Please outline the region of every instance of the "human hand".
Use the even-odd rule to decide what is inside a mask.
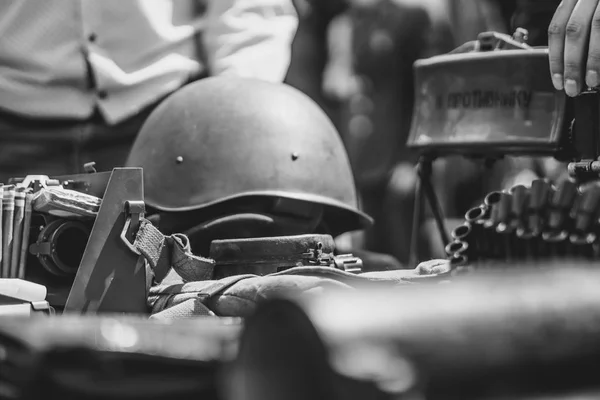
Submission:
[[[557,90],[565,90],[567,95],[573,97],[581,93],[585,86],[592,87],[600,86],[600,0],[563,0],[557,9],[548,30],[550,70],[553,84]]]

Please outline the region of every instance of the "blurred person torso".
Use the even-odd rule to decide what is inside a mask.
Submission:
[[[226,61],[245,47],[261,41],[261,13],[284,14],[290,10],[283,10],[286,1],[216,0],[209,9],[213,10],[200,18],[196,8],[202,8],[199,1],[183,0],[99,0],[2,0],[0,4],[0,108],[8,112],[29,117],[50,118],[87,119],[97,109],[109,124],[117,123],[136,113],[210,69],[212,74],[224,74],[231,64]],[[230,71],[238,76],[248,74],[278,80],[282,80],[286,70],[274,71],[283,63],[273,62],[272,66],[262,64],[259,71]],[[204,42],[217,56],[218,62],[204,61],[197,42],[199,32],[209,36]],[[284,39],[296,30],[295,14],[288,24],[283,21],[277,25]],[[237,36],[236,40],[228,42],[220,37],[224,33]],[[249,25],[256,35],[247,35]],[[275,59],[281,56],[273,52],[271,56]],[[257,58],[264,58],[266,54],[256,54]],[[273,6],[265,12],[265,5]]]
[[[323,73],[328,60],[327,35],[330,22],[347,9],[349,3],[345,0],[293,0],[299,17],[299,24],[292,48],[292,58],[286,78],[287,83],[308,95],[314,100],[333,118],[333,105],[326,101],[323,94],[322,85]]]
[[[430,20],[425,9],[418,5],[406,5],[399,1],[381,0],[352,9],[353,33],[354,70],[362,83],[362,90],[349,101],[350,118],[347,125],[347,145],[357,177],[357,182],[360,187],[380,185],[387,180],[390,169],[398,159],[412,158],[405,150],[405,142],[411,123],[414,91],[412,67],[414,62],[426,52],[431,28]]]
[[[98,170],[105,171],[123,165],[136,135],[150,113],[166,97],[192,81],[210,76],[232,76],[282,82],[289,65],[292,40],[297,27],[297,15],[290,0],[0,0],[0,182],[30,174],[57,176],[83,172],[83,163],[96,162]]]
[[[406,142],[411,125],[414,100],[414,82],[413,65],[416,60],[427,56],[443,47],[443,40],[449,35],[438,35],[441,24],[433,23],[425,6],[418,1],[388,0],[355,0],[350,15],[352,26],[352,70],[359,83],[357,91],[348,100],[345,123],[342,130],[360,193],[362,209],[375,219],[375,225],[365,233],[364,246],[369,250],[393,255],[402,263],[408,262],[408,251],[410,243],[413,200],[403,194],[399,197],[390,196],[388,185],[394,166],[399,163],[408,164],[410,173],[402,178],[404,187],[412,186],[412,164],[416,159],[416,154],[407,149]],[[452,49],[450,44],[446,50]]]

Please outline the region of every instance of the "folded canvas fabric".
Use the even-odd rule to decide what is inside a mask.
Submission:
[[[157,319],[187,318],[199,315],[210,315],[244,317],[250,315],[261,301],[286,296],[312,296],[324,291],[343,290],[355,290],[363,287],[409,285],[418,282],[438,281],[450,269],[447,260],[433,260],[422,264],[414,270],[397,270],[352,274],[329,267],[297,267],[266,276],[246,275],[233,276],[219,280],[205,280],[186,282],[177,275],[175,268],[162,283],[151,288],[149,302],[152,312],[152,318]]]
[[[259,302],[278,297],[312,295],[327,290],[355,290],[365,286],[374,286],[404,285],[420,282],[438,281],[445,278],[451,270],[448,260],[433,260],[422,264],[412,270],[397,269],[353,274],[332,267],[314,266],[297,267],[262,276],[250,274],[228,276],[217,280],[213,279],[216,264],[214,260],[192,254],[188,237],[180,234],[164,236],[149,221],[145,220],[141,224],[134,245],[146,259],[148,272],[153,275],[154,284],[150,289],[148,301],[153,319],[165,319],[188,318],[205,315],[244,317],[252,313]]]

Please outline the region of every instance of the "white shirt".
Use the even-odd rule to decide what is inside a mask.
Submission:
[[[278,82],[283,80],[289,66],[292,41],[299,23],[291,0],[208,0],[207,11],[203,16],[195,17],[190,0],[0,0],[0,109],[29,117],[86,119],[98,108],[108,123],[113,124],[123,120],[182,86],[191,78],[206,70],[211,75],[236,75]]]

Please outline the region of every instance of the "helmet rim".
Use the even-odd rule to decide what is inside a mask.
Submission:
[[[168,206],[150,196],[146,196],[146,204],[155,209],[162,212],[190,212],[209,208],[233,200],[242,198],[259,197],[278,197],[309,202],[331,207],[340,211],[347,213],[349,217],[356,217],[357,220],[355,229],[351,229],[347,231],[366,229],[373,225],[374,221],[372,217],[358,209],[349,206],[343,202],[329,197],[316,194],[310,194],[299,192],[282,191],[272,190],[258,190],[237,193],[229,196],[222,197],[212,201],[199,204],[193,204],[186,206]]]

